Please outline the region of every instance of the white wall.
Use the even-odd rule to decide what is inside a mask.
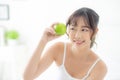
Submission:
[[[1,3],[9,4],[10,8],[10,20],[8,21],[0,21],[0,25],[4,25],[5,26],[9,29],[15,28],[16,29],[21,33],[21,40],[28,45],[29,49],[29,54],[31,55],[35,49],[38,43],[41,36],[41,34],[45,27],[49,27],[51,23],[56,22],[65,22],[70,14],[75,10],[82,7],[89,7],[95,10],[100,16],[99,31],[97,39],[97,48],[94,48],[94,49],[101,57],[106,63],[108,67],[108,74],[106,80],[119,80],[120,78],[120,73],[119,66],[120,68],[119,62],[120,50],[119,52],[120,39],[120,35],[119,37],[120,31],[120,22],[119,24],[120,18],[120,10],[119,5],[120,1],[118,0],[75,0],[0,0],[0,4]]]

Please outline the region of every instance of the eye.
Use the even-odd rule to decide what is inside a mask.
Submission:
[[[86,32],[90,30],[88,29],[84,29],[86,28],[82,29],[81,31]]]
[[[70,28],[70,30],[76,30],[74,28]]]

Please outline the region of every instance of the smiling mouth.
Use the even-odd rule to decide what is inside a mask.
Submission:
[[[86,41],[74,41],[76,40],[72,41],[77,45],[80,45],[84,43]]]

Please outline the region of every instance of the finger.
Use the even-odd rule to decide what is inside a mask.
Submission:
[[[60,22],[56,22],[52,24],[51,27],[52,28],[54,29],[54,26]]]
[[[62,35],[55,35],[55,38],[58,38]]]
[[[55,34],[55,30],[53,28],[49,28],[49,31],[53,34]]]

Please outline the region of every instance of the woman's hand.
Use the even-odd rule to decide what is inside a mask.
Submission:
[[[42,37],[43,40],[48,42],[49,41],[50,41],[59,37],[61,36],[56,35],[56,33],[54,29],[54,26],[59,23],[55,23],[53,24],[49,27],[45,29]]]

